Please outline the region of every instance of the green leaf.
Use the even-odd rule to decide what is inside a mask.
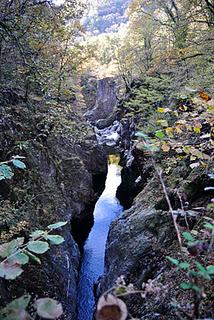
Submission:
[[[30,259],[34,262],[39,263],[37,264],[41,264],[41,260],[36,256],[30,252],[26,250],[22,251],[27,255],[28,255]]]
[[[192,285],[193,284],[189,283],[182,282],[180,285],[181,289],[186,290],[192,289]]]
[[[211,265],[207,266],[207,271],[209,275],[214,275],[214,265]]]
[[[210,223],[205,223],[204,226],[205,227],[209,229],[214,230],[214,225]]]
[[[58,245],[64,242],[64,238],[62,236],[58,235],[48,235],[47,238],[52,243],[56,245]]]
[[[192,288],[195,292],[200,294],[201,292],[201,288],[195,285],[192,285]]]
[[[190,232],[183,232],[182,234],[185,239],[186,240],[192,242],[196,241],[195,240],[195,239]]]
[[[155,136],[160,139],[163,139],[165,136],[164,132],[161,130],[159,130],[155,132]]]
[[[182,262],[179,264],[179,268],[186,270],[189,269],[190,265],[190,264],[186,262]]]
[[[15,159],[13,160],[12,161],[13,165],[18,168],[22,169],[26,169],[26,166],[22,161]]]
[[[211,280],[211,278],[207,270],[203,265],[198,262],[195,262],[195,264],[198,270],[199,270],[198,275],[202,277],[207,280]]]
[[[27,264],[29,262],[29,258],[28,255],[24,254],[26,253],[20,252],[16,252],[18,253],[14,255],[10,258],[9,256],[8,261],[10,262],[19,263],[17,264],[23,265]]]
[[[196,261],[195,263],[198,270],[202,272],[203,273],[207,273],[207,271],[205,267],[200,263]]]
[[[17,278],[18,276],[22,274],[23,270],[19,264],[12,261],[5,261],[1,263],[0,264],[0,277],[4,278],[8,280],[13,280]]]
[[[169,256],[166,256],[166,257],[169,261],[177,266],[179,265],[179,260],[173,258]]]
[[[42,254],[46,252],[49,248],[49,244],[47,242],[41,241],[32,241],[27,245],[27,249],[37,254]]]
[[[10,303],[3,309],[1,310],[0,315],[2,315],[2,316],[4,320],[24,320],[29,319],[27,312],[24,310],[28,307],[31,297],[30,295],[26,295],[14,300]]]
[[[62,305],[58,302],[52,299],[48,298],[41,298],[43,299],[38,299],[35,304],[36,306],[38,315],[46,319],[55,319],[61,316],[63,313]]]
[[[45,231],[40,230],[36,230],[30,234],[30,237],[33,237],[31,238],[36,239],[40,237],[44,236],[45,232]]]
[[[65,221],[67,222],[59,222],[54,224],[48,225],[48,229],[53,230],[53,229],[57,229],[67,224],[69,222]]]
[[[24,242],[24,238],[22,237],[23,238],[18,238],[11,241],[7,243],[5,243],[1,245],[0,246],[0,257],[4,258],[8,257],[14,253],[15,253],[15,252]]]
[[[0,180],[6,179],[10,179],[12,178],[14,174],[11,169],[8,165],[3,164],[1,165],[0,166]]]
[[[7,310],[8,308],[19,309],[26,309],[30,301],[31,297],[28,293],[27,295],[22,296],[19,298],[14,300],[10,303],[7,306]]]

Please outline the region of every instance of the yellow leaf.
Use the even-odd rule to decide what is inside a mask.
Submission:
[[[158,108],[157,111],[161,113],[164,113],[164,110],[166,109],[162,108]]]
[[[161,147],[161,149],[165,152],[169,152],[170,150],[170,146],[165,142],[164,141]]]
[[[170,137],[173,138],[174,137],[173,132],[173,128],[171,127],[167,127],[165,130],[166,134]]]
[[[175,129],[176,133],[182,133],[182,126],[178,125],[180,126],[176,126]]]
[[[172,111],[168,108],[159,108],[156,110],[160,113],[164,113]]]
[[[214,106],[209,106],[208,109],[209,114],[210,113],[214,113]]]
[[[188,131],[192,131],[192,126],[190,124],[186,124],[186,128]]]
[[[201,128],[197,127],[194,127],[194,132],[196,133],[200,133],[201,132]]]
[[[190,154],[190,150],[192,148],[189,146],[185,146],[184,145],[183,150],[186,154]]]
[[[185,120],[184,120],[181,119],[177,121],[176,124],[180,125],[184,125],[188,122]]]
[[[183,105],[179,107],[179,110],[182,111],[187,111],[187,107],[184,105]]]

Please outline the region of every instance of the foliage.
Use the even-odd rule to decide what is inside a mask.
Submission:
[[[0,263],[0,277],[4,278],[8,280],[13,280],[23,273],[22,266],[26,264],[31,260],[36,262],[40,264],[41,262],[39,258],[33,254],[42,254],[49,250],[49,243],[57,245],[61,244],[64,240],[62,236],[49,234],[54,230],[63,226],[68,222],[58,222],[58,223],[47,226],[47,230],[36,230],[30,234],[30,240],[26,243],[23,238],[17,238],[7,243],[0,245],[0,257],[4,259]]]
[[[11,179],[12,178],[14,174],[10,166],[11,165],[12,165],[17,168],[22,169],[26,169],[26,165],[19,159],[21,159],[25,158],[20,156],[16,155],[18,156],[13,156],[11,160],[3,162],[0,163],[0,181],[3,180],[7,179]]]
[[[114,32],[118,31],[118,29],[121,23],[125,23],[127,21],[127,17],[125,16],[125,12],[131,0],[119,0],[115,1],[109,0],[111,1],[88,1],[87,3],[90,7],[88,15],[84,17],[83,24],[86,30],[94,34],[103,33]]]
[[[40,96],[55,97],[60,98],[66,90],[68,95],[72,93],[72,89],[68,80],[68,74],[74,73],[81,58],[81,49],[79,45],[74,43],[74,38],[80,33],[81,27],[78,20],[83,12],[79,2],[74,0],[66,1],[62,6],[55,6],[52,2],[46,1],[34,1],[30,0],[24,1],[15,1],[11,4],[4,0],[0,4],[0,50],[1,54],[0,71],[0,88],[4,91],[18,89],[25,101],[29,99],[29,94],[35,93]]]
[[[214,265],[208,262],[212,263],[212,258],[211,260],[210,255],[213,249],[214,228],[214,224],[209,222],[204,224],[204,229],[201,230],[201,234],[193,230],[192,232],[183,232],[183,238],[185,239],[187,246],[187,251],[190,255],[186,257],[186,260],[181,261],[177,259],[167,256],[167,258],[172,264],[176,266],[176,271],[181,271],[185,273],[189,281],[187,282],[183,282],[179,285],[182,290],[191,290],[193,293],[193,306],[192,317],[196,319],[200,317],[200,305],[201,301],[205,296],[205,288],[206,282],[212,282],[214,275]],[[198,238],[196,238],[194,234],[197,234]],[[202,261],[197,261],[199,259]],[[191,257],[194,256],[194,259]],[[202,257],[205,256],[205,258]]]
[[[170,107],[160,107],[156,108],[156,122],[153,122],[153,127],[145,126],[144,129],[144,135],[138,133],[137,136],[143,138],[137,145],[138,148],[148,152],[159,151],[173,156],[178,161],[182,159],[188,161],[190,168],[192,169],[200,167],[208,169],[211,160],[214,147],[212,136],[213,128],[213,113],[212,100],[208,103],[199,98],[195,97],[191,98],[185,97]],[[194,144],[191,142],[194,140]]]
[[[7,280],[14,280],[23,273],[23,266],[29,263],[30,260],[39,264],[41,264],[41,259],[36,255],[41,255],[49,250],[49,242],[52,244],[58,245],[64,242],[64,238],[59,235],[49,234],[54,230],[62,227],[68,223],[66,222],[59,222],[54,224],[49,225],[46,230],[36,230],[31,233],[29,242],[25,242],[24,238],[17,238],[7,243],[0,245],[0,257],[3,259],[0,263],[0,277],[1,277]],[[6,320],[23,320],[27,318],[28,314],[26,310],[30,302],[32,296],[26,295],[14,300],[3,309],[0,311],[0,315]],[[43,298],[36,300],[35,305],[37,314],[46,319],[57,319],[62,313],[62,306],[55,300],[48,298]]]
[[[36,300],[34,305],[33,306],[35,311],[33,312],[34,316],[34,318],[31,318],[30,314],[28,313],[26,309],[27,309],[30,303],[31,297],[30,295],[26,295],[21,297],[14,300],[3,309],[0,312],[1,319],[8,320],[17,320],[34,319],[38,313],[38,315],[42,318],[49,319],[55,319],[62,315],[63,312],[61,304],[54,300],[49,298],[41,298]]]
[[[208,88],[213,91],[213,83],[211,79],[213,71],[213,59],[212,55],[213,39],[213,10],[206,0],[193,1],[185,0],[180,1],[168,0],[161,1],[159,0],[133,0],[128,9],[129,22],[125,36],[119,39],[115,48],[116,58],[118,65],[119,71],[128,86],[132,83],[133,79],[150,75],[158,75],[163,74],[171,77],[171,81],[170,86],[175,92],[179,92],[186,84],[195,88]]]

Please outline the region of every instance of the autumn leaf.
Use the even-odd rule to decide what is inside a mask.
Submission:
[[[164,152],[169,152],[170,151],[170,147],[169,144],[168,144],[165,142],[163,142],[161,148]]]
[[[200,91],[199,94],[200,98],[207,102],[210,100],[211,100],[211,98],[206,92],[202,91]]]
[[[166,134],[171,138],[173,138],[174,137],[173,132],[173,128],[171,127],[167,127],[165,130]]]
[[[109,295],[103,295],[99,300],[97,306],[96,316],[96,320],[110,320],[108,319],[115,320],[124,320],[127,318],[128,314],[127,308],[125,303],[124,302],[113,295],[111,294],[107,294]]]
[[[161,108],[161,107],[156,110],[160,113],[165,113],[170,112],[172,111],[168,108]]]
[[[186,107],[188,106],[182,105],[179,107],[180,112],[181,111],[187,111],[188,108]]]

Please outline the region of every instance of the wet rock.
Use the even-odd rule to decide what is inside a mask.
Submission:
[[[119,145],[121,128],[121,125],[119,121],[114,121],[114,123],[110,126],[106,128],[99,130],[99,129],[95,127],[95,131],[98,143],[101,145],[114,146]]]
[[[103,78],[105,79],[98,80],[97,87],[97,93],[96,102],[94,108],[86,113],[85,115],[88,120],[92,123],[95,122],[100,119],[104,119],[110,115],[113,111],[116,105],[117,101],[116,90],[117,92],[115,80],[111,78]]]
[[[117,120],[117,114],[118,113],[114,112],[112,114],[105,119],[100,119],[97,121],[96,121],[95,125],[99,130],[102,129],[103,129],[110,126],[110,124],[111,126],[113,122]]]
[[[106,251],[105,266],[105,272],[103,277],[98,286],[98,296],[113,286],[119,276],[124,276],[127,284],[132,283],[136,288],[141,289],[144,282],[157,277],[161,269],[164,268],[164,249],[175,239],[175,235],[170,216],[152,208],[145,209],[141,203],[137,201],[133,207],[126,211],[117,219],[113,222],[110,229]],[[125,298],[130,313],[135,317],[140,319],[147,312],[144,308],[144,300],[138,295],[132,295],[129,297]],[[156,312],[161,315],[161,308],[154,308],[151,312],[150,320]]]

